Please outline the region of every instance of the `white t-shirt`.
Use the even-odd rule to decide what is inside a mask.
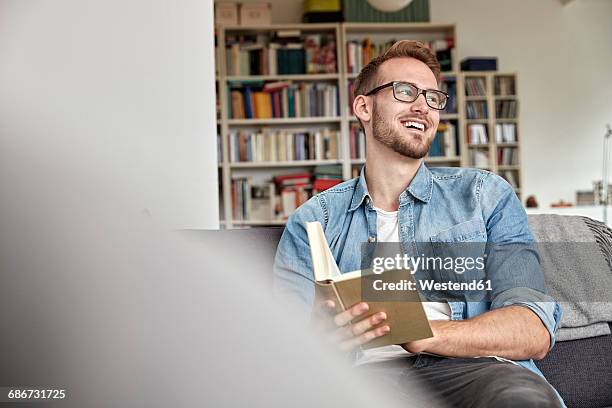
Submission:
[[[398,211],[390,212],[374,207],[377,213],[377,242],[399,242],[399,230]],[[356,364],[362,364],[404,357],[411,355],[399,345],[391,345],[379,348],[364,350],[362,356]],[[423,302],[424,310],[428,320],[450,320],[451,310],[447,302]]]

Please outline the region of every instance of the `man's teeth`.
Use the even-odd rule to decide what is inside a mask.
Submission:
[[[425,127],[423,124],[417,122],[411,121],[407,121],[403,123],[404,126],[408,128],[413,127],[418,129],[422,131],[424,131]]]

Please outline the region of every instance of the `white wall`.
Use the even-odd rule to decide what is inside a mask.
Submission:
[[[461,0],[431,0],[431,17],[434,22],[456,22],[458,27],[458,44],[461,57],[493,55],[499,57],[499,69],[519,72],[519,82],[521,126],[523,149],[524,186],[525,196],[535,194],[541,206],[548,206],[550,202],[560,200],[575,201],[575,190],[592,188],[592,181],[601,179],[603,135],[606,123],[612,123],[612,11],[612,2],[608,0],[575,0],[565,7],[557,0]]]
[[[561,200],[574,201],[576,189],[590,189],[594,180],[601,179],[602,148],[605,125],[612,122],[612,0],[575,0],[565,7],[559,0],[430,0],[431,22],[456,23],[458,30],[458,46],[461,58],[468,56],[498,56],[500,70],[518,71],[519,81],[524,190],[524,197],[535,194],[541,206],[548,206],[551,202]],[[295,23],[301,21],[302,1],[273,0],[273,17],[275,23]]]
[[[37,207],[39,213],[53,218],[49,208],[100,211],[120,217],[147,219],[169,228],[193,227],[218,228],[218,210],[213,48],[213,9],[211,0],[184,0],[177,2],[158,0],[0,0],[0,180],[3,198],[17,205]]]

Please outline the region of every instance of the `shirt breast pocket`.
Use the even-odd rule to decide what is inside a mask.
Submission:
[[[467,283],[484,279],[485,274],[487,234],[484,222],[481,218],[474,218],[439,231],[430,237],[430,242],[432,246],[434,259],[430,272],[433,277],[441,282],[462,282]],[[463,297],[466,293],[461,289],[459,292],[449,291],[455,296]]]

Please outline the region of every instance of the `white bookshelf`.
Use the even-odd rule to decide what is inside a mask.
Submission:
[[[522,174],[521,147],[520,116],[520,106],[518,94],[518,77],[517,72],[481,71],[461,72],[462,82],[466,84],[466,78],[480,78],[484,80],[486,93],[482,96],[464,96],[464,105],[473,101],[484,101],[487,107],[488,115],[487,119],[467,119],[466,113],[466,126],[472,124],[483,124],[487,127],[488,143],[484,144],[480,143],[473,144],[467,143],[466,153],[463,158],[462,166],[469,167],[479,167],[496,173],[504,177],[508,171],[512,173],[516,185],[514,189],[517,195],[521,198]],[[515,141],[498,141],[496,135],[496,124],[511,124],[515,126]],[[516,105],[516,116],[511,118],[496,116],[496,104],[504,101],[514,101]],[[514,83],[514,94],[500,95],[496,94],[495,80],[502,77],[511,78]],[[489,164],[485,166],[476,166],[471,162],[469,154],[472,149],[487,150]],[[499,163],[498,156],[498,148],[513,150],[513,163]],[[465,93],[465,89],[461,92]]]
[[[494,134],[490,132],[489,144],[481,146],[468,146],[465,130],[468,123],[482,123],[494,130],[494,124],[507,122],[518,123],[518,119],[494,119],[495,100],[512,98],[493,95],[494,75],[515,75],[511,74],[486,72],[468,73],[459,72],[458,46],[455,26],[451,24],[407,23],[337,23],[331,24],[286,24],[263,27],[217,27],[218,90],[221,110],[218,123],[221,136],[220,191],[224,217],[221,225],[226,228],[238,228],[251,226],[282,225],[285,221],[276,219],[233,220],[232,215],[232,201],[231,184],[233,175],[255,174],[259,178],[266,177],[270,178],[289,169],[310,169],[318,165],[339,164],[342,168],[342,176],[346,180],[363,164],[365,160],[350,158],[349,127],[358,120],[349,113],[348,83],[356,78],[357,74],[347,72],[346,46],[349,41],[366,37],[379,42],[404,39],[431,41],[449,38],[455,39],[452,54],[452,70],[442,73],[442,78],[453,78],[456,83],[456,113],[441,113],[441,120],[451,121],[455,125],[459,155],[448,157],[427,157],[426,162],[433,166],[468,166],[469,150],[475,148],[488,148],[490,154],[494,156],[498,147],[519,149],[520,139],[515,143],[495,145]],[[228,76],[226,64],[226,37],[240,33],[272,33],[279,30],[299,30],[303,33],[335,33],[337,73],[294,75],[274,75]],[[286,81],[309,82],[324,81],[338,86],[340,115],[336,117],[307,117],[264,119],[232,119],[228,117],[228,83],[242,81]],[[235,129],[293,129],[298,128],[327,128],[339,131],[338,160],[315,160],[268,162],[229,162],[229,133]],[[481,97],[465,97],[464,80],[466,75],[485,76],[491,84],[488,88],[491,93]],[[465,105],[468,100],[485,100],[489,107],[489,117],[485,120],[466,120]],[[491,157],[489,168],[494,171],[511,170],[520,172],[520,163],[507,168],[497,168],[495,157]]]

